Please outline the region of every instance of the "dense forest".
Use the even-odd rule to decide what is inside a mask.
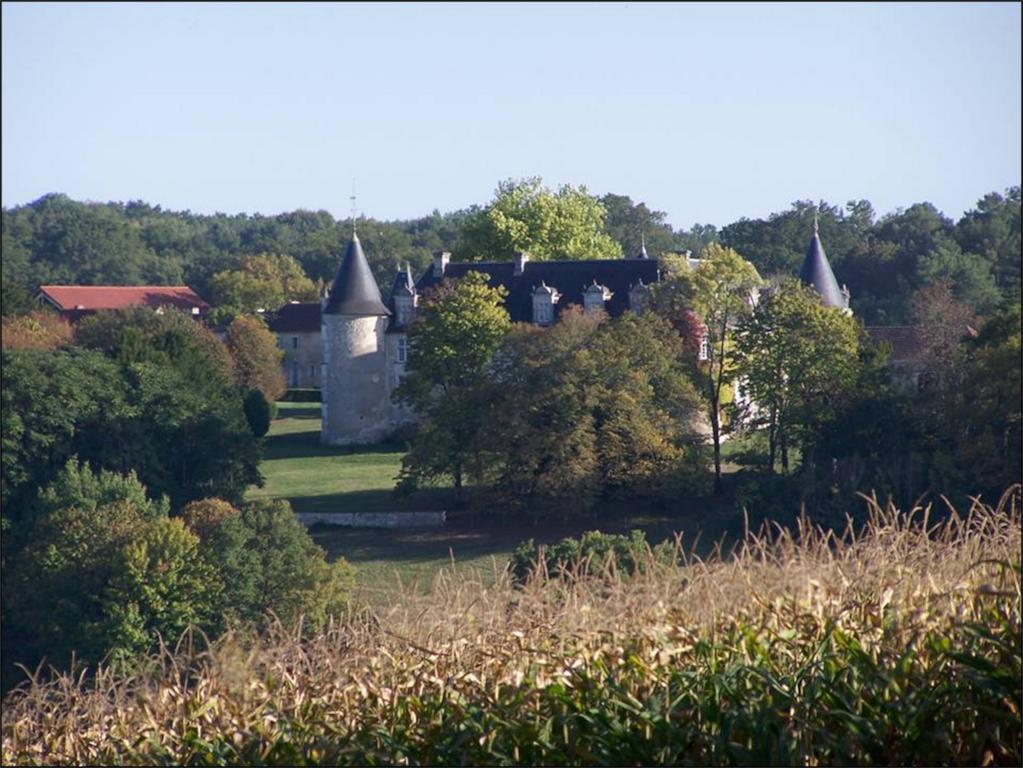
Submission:
[[[651,256],[687,249],[697,254],[713,241],[733,248],[754,264],[762,275],[794,274],[802,261],[816,209],[820,220],[820,232],[838,280],[850,288],[854,312],[868,325],[907,323],[911,293],[937,280],[949,282],[957,298],[982,315],[994,310],[1002,301],[1020,295],[1020,187],[986,194],[956,222],[925,201],[879,216],[868,200],[849,201],[845,206],[803,200],[765,219],[742,219],[720,227],[708,224],[674,230],[666,221],[667,215],[623,195],[609,194],[597,199],[604,210],[603,233],[628,256],[639,252],[642,237]],[[292,256],[312,281],[330,281],[352,226],[351,220],[337,220],[327,212],[300,210],[276,216],[208,214],[171,211],[141,201],[98,203],[75,201],[62,194],[49,194],[33,202],[2,211],[2,277],[4,314],[24,311],[39,284],[187,284],[209,299],[215,274],[238,268],[245,256],[267,253]],[[387,288],[397,267],[408,262],[417,274],[428,264],[433,250],[452,250],[455,259],[472,257],[467,234],[487,206],[473,206],[466,210],[401,221],[357,220],[359,236],[379,282]]]

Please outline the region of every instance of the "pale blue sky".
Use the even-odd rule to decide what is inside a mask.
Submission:
[[[786,209],[796,199],[870,199],[881,213],[927,199],[955,218],[985,193],[1020,183],[1021,105],[1020,5],[1016,4],[507,4],[281,4],[2,4],[2,203],[10,208],[57,190],[79,200],[142,200],[171,209],[273,214],[304,207],[346,216],[354,176],[360,211],[377,218],[406,218],[488,202],[499,180],[540,174],[548,184],[585,184],[592,193],[619,192],[666,212],[675,227],[700,222],[721,225]]]

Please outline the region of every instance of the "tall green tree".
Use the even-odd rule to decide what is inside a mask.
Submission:
[[[132,307],[121,310],[97,313],[82,320],[75,328],[74,337],[77,346],[100,351],[123,364],[148,363],[176,368],[199,382],[213,380],[219,383],[230,383],[234,378],[234,363],[226,347],[211,331],[188,314],[174,309],[158,312],[146,307]]]
[[[755,267],[732,249],[713,243],[704,250],[701,262],[694,269],[683,265],[656,288],[653,309],[670,321],[687,310],[693,310],[702,324],[705,332],[707,359],[693,368],[698,388],[707,406],[713,444],[716,493],[722,490],[721,475],[722,395],[735,376],[734,330],[739,322],[750,314],[762,281]]]
[[[289,300],[304,301],[316,301],[318,294],[316,286],[305,274],[298,262],[292,256],[263,253],[244,257],[238,269],[222,271],[214,275],[210,283],[213,301],[219,309],[231,314],[252,313],[260,310],[274,311]]]
[[[629,313],[612,320],[573,309],[562,313],[558,323],[548,328],[517,325],[494,356],[491,416],[485,420],[479,439],[490,482],[490,491],[501,505],[519,509],[568,511],[586,508],[600,498],[664,498],[695,474],[693,416],[700,408],[699,397],[680,367],[682,340],[665,321],[650,312],[640,317]]]
[[[464,471],[472,453],[472,440],[479,427],[486,403],[480,398],[480,388],[492,356],[511,326],[503,301],[506,293],[503,288],[489,288],[487,275],[470,271],[464,278],[456,281],[447,280],[426,295],[408,332],[410,350],[406,373],[394,395],[395,399],[412,407],[421,419],[410,451],[403,461],[401,480],[403,487],[411,488],[442,475],[452,475],[457,496],[461,501]]]
[[[1021,191],[1018,185],[1005,190],[1004,196],[995,192],[989,193],[979,200],[975,209],[966,212],[956,225],[955,237],[964,252],[975,254],[982,258],[993,274],[996,284],[1006,298],[1018,298],[1020,294],[1021,278]]]
[[[995,308],[1001,301],[1001,294],[997,287],[988,262],[975,254],[964,253],[956,241],[944,236],[939,239],[934,249],[921,256],[917,264],[918,282],[925,286],[946,280],[952,287],[957,297],[971,306],[979,313],[986,313]]]
[[[842,311],[824,306],[815,291],[793,280],[766,294],[736,330],[736,372],[743,380],[754,407],[767,422],[769,445],[769,471],[774,472],[777,453],[780,449],[783,472],[789,470],[788,447],[797,439],[804,452],[804,462],[813,460],[809,455],[812,441],[820,428],[852,393],[851,388],[857,378],[859,347],[857,322]]]
[[[630,197],[624,195],[608,194],[598,199],[606,212],[606,220],[605,227],[607,234],[621,246],[625,256],[629,258],[635,257],[644,245],[651,258],[657,258],[660,254],[677,249],[673,231],[666,221],[666,212],[648,209],[645,203],[634,203]]]
[[[511,260],[517,251],[526,251],[535,260],[620,258],[622,254],[621,246],[604,233],[606,212],[599,201],[587,193],[585,187],[562,186],[555,191],[544,187],[539,176],[521,180],[508,180],[500,183],[491,203],[468,217],[464,224],[457,250],[458,255],[465,260],[482,261]]]

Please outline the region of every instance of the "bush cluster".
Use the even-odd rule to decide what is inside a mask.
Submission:
[[[622,573],[631,575],[648,563],[652,554],[657,561],[667,561],[675,550],[667,541],[651,549],[642,530],[631,530],[628,536],[617,534],[606,534],[596,530],[584,532],[580,538],[567,537],[552,545],[537,545],[532,538],[518,545],[512,554],[510,568],[514,578],[520,585],[539,572],[550,577],[583,577],[604,573],[611,575]]]
[[[24,546],[5,559],[4,664],[5,690],[16,677],[14,662],[33,667],[42,661],[64,669],[73,657],[82,662],[124,664],[152,650],[161,641],[174,643],[190,625],[213,635],[232,627],[258,626],[271,614],[291,626],[302,615],[309,631],[322,627],[330,617],[347,611],[354,572],[344,559],[327,564],[323,550],[314,544],[285,501],[271,500],[246,503],[238,508],[218,498],[188,503],[179,517],[170,517],[168,500],[149,500],[145,486],[134,476],[92,470],[72,459],[40,496],[40,507]]]

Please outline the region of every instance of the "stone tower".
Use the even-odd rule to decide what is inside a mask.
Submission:
[[[323,348],[322,398],[321,413],[321,443],[333,445],[345,445],[377,442],[390,432],[390,408],[385,333],[390,313],[382,302],[380,293],[356,234],[354,233],[336,273],[329,295],[322,300],[321,337]]]

